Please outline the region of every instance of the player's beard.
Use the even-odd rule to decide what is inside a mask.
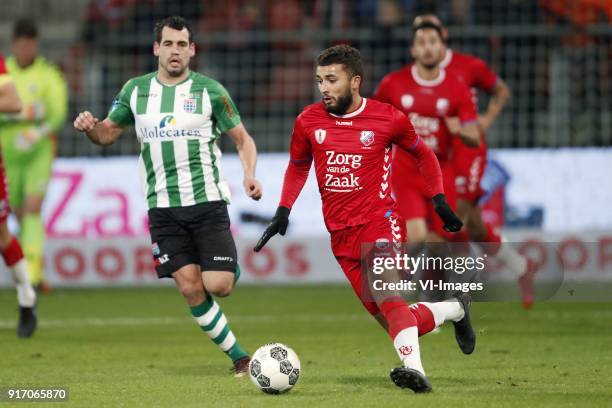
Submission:
[[[179,64],[179,68],[172,68],[170,64],[172,64],[169,62],[164,66],[163,67],[170,77],[179,77],[184,74],[185,70],[187,69],[187,65],[185,65]]]
[[[341,115],[345,114],[353,102],[353,97],[350,89],[343,95],[337,96],[335,105],[324,105],[327,112],[337,115]]]
[[[435,69],[438,66],[442,59],[442,56],[440,55],[436,58],[434,58],[434,54],[433,53],[429,55],[426,55],[424,59],[429,59],[429,62],[425,62],[421,61],[421,65],[426,69],[430,71]]]
[[[423,63],[421,64],[423,67],[429,71],[431,71],[435,69],[439,64],[439,61],[434,61],[436,62],[427,63]]]

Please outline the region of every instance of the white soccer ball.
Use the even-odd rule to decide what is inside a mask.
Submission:
[[[300,373],[300,362],[298,356],[292,349],[285,345],[280,343],[269,343],[259,348],[253,355],[249,365],[249,374],[252,382],[265,393],[276,394],[287,392],[297,383]]]

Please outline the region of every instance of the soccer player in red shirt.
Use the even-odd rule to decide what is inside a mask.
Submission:
[[[473,93],[474,102],[476,103],[478,90],[491,95],[486,111],[478,117],[478,124],[482,131],[483,137],[481,145],[477,148],[467,146],[455,137],[453,144],[453,159],[457,197],[457,213],[464,222],[467,230],[455,235],[455,240],[467,240],[468,236],[471,241],[490,243],[487,248],[494,251],[494,255],[510,268],[516,275],[522,292],[524,308],[530,308],[534,300],[533,278],[537,267],[533,261],[517,253],[511,245],[499,245],[502,241],[500,236],[491,226],[484,223],[481,216],[478,202],[482,195],[481,182],[487,162],[487,153],[486,134],[504,108],[510,96],[510,90],[503,80],[496,75],[485,62],[474,56],[456,52],[447,47],[448,31],[439,18],[433,14],[427,14],[416,17],[413,23],[414,28],[424,23],[434,24],[440,28],[444,42],[444,55],[440,65],[448,74],[453,75],[468,86]],[[457,133],[459,120],[452,118],[447,121],[453,133]]]
[[[10,234],[7,224],[7,219],[10,211],[5,171],[3,166],[2,155],[0,150],[0,253],[6,265],[12,272],[16,285],[20,314],[17,330],[18,336],[22,338],[32,337],[37,325],[37,318],[35,312],[36,295],[30,281],[25,260],[21,246],[15,237]],[[0,53],[0,113],[19,113],[22,108],[21,102],[16,89],[5,67],[4,57]]]
[[[407,117],[391,105],[361,97],[359,90],[363,74],[361,58],[358,50],[346,45],[339,45],[324,50],[317,58],[316,78],[323,102],[307,106],[295,121],[290,148],[290,160],[285,175],[281,199],[274,218],[255,247],[258,252],[271,237],[278,233],[284,235],[287,229],[289,213],[305,182],[313,162],[322,199],[325,224],[331,235],[332,251],[362,303],[390,335],[403,367],[393,369],[390,375],[396,385],[418,392],[426,392],[431,390],[420,359],[418,336],[427,333],[448,320],[454,321],[457,342],[464,353],[471,354],[475,345],[475,336],[469,320],[469,295],[458,294],[454,300],[435,303],[417,303],[409,307],[399,295],[375,296],[367,288],[369,276],[362,271],[362,243],[401,244],[405,239],[404,222],[395,211],[395,203],[390,193],[389,177],[392,144],[409,152],[415,157],[422,171],[428,193],[433,200],[436,211],[448,231],[458,231],[463,224],[446,203],[439,165],[433,152],[417,135]]]
[[[431,23],[425,22],[413,28],[413,40],[411,52],[415,62],[384,77],[377,89],[374,98],[392,105],[401,110],[409,117],[417,132],[435,152],[442,168],[445,191],[452,209],[456,206],[454,167],[452,160],[456,138],[459,144],[479,145],[481,138],[477,123],[477,113],[468,88],[460,81],[439,67],[444,49],[441,28]],[[424,180],[418,176],[419,172],[415,160],[405,152],[397,150],[394,155],[392,171],[392,179],[393,191],[397,199],[399,213],[406,219],[408,240],[412,242],[451,240],[453,235],[445,231],[427,197]],[[451,117],[458,117],[460,124],[453,134],[447,126],[447,119]]]

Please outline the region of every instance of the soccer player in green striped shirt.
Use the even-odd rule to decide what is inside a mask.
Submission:
[[[215,142],[222,133],[227,133],[235,143],[244,169],[243,185],[247,196],[259,201],[262,193],[261,185],[255,178],[256,148],[253,140],[242,124],[234,103],[223,86],[214,80],[189,70],[188,65],[195,52],[191,29],[182,17],[168,17],[155,26],[154,55],[158,57],[158,71],[131,79],[125,85],[114,101],[107,118],[100,121],[87,111],[80,113],[74,122],[74,127],[88,136],[97,145],[110,145],[117,139],[125,127],[133,124],[141,147],[139,164],[149,209],[149,226],[156,269],[159,277],[172,277],[191,308],[192,315],[203,330],[234,362],[233,371],[238,377],[247,373],[249,358],[234,336],[221,309],[212,296],[224,297],[230,294],[239,275],[236,249],[230,230],[230,222],[226,208],[230,193],[220,169],[221,153]]]

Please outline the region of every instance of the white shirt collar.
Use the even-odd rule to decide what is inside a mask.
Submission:
[[[411,73],[416,83],[421,86],[428,87],[433,87],[438,85],[444,81],[445,77],[445,69],[440,68],[439,74],[437,78],[430,80],[426,80],[419,76],[416,64],[411,67]]]
[[[365,109],[366,105],[366,98],[362,97],[362,102],[359,108],[352,112],[344,115],[336,115],[332,113],[329,114],[333,116],[333,117],[345,119],[352,118],[358,115]]]
[[[447,48],[445,55],[443,59],[440,63],[440,65],[442,68],[446,68],[450,63],[452,59],[453,55],[453,53],[451,49],[449,48]]]

